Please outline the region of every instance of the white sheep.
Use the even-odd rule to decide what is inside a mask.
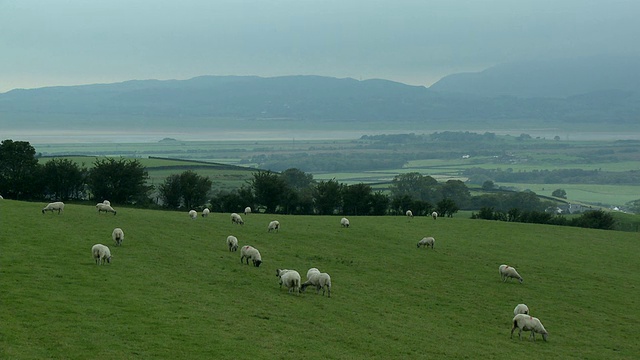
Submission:
[[[271,221],[268,226],[268,232],[270,232],[274,230],[277,232],[278,232],[280,225],[279,221],[275,220],[273,221]]]
[[[109,249],[107,246],[100,244],[95,244],[92,248],[92,255],[97,265],[105,264],[103,263],[105,262],[110,263],[112,257]]]
[[[340,223],[342,227],[347,227],[347,229],[350,225],[350,224],[349,220],[345,217],[343,217],[340,221]]]
[[[238,239],[234,236],[231,235],[227,237],[227,243],[229,250],[230,251],[235,252],[233,251],[237,251],[238,245]]]
[[[250,213],[251,213],[252,209],[251,211],[251,207],[246,207],[244,210],[244,214],[246,215]]]
[[[542,335],[544,341],[547,341],[548,333],[538,318],[525,314],[516,314],[513,319],[513,326],[511,330],[511,334],[510,338],[512,338],[514,330],[519,327],[519,332],[518,336],[520,340],[522,331],[531,331],[530,338],[535,341],[535,333],[538,333]]]
[[[116,213],[116,209],[115,211],[110,205],[107,205],[103,203],[99,203],[95,205],[98,210],[98,213],[105,212],[105,213],[110,212],[114,214],[115,217]]]
[[[331,279],[328,273],[322,273],[316,268],[310,268],[307,273],[307,281],[301,285],[301,291],[304,292],[307,286],[315,286],[318,295],[320,289],[324,290],[323,291],[323,297],[326,291],[329,298],[331,295]]]
[[[529,314],[529,309],[526,304],[518,304],[514,309],[514,316],[520,314]]]
[[[410,218],[413,218],[413,214],[411,210],[407,210],[406,212],[406,216]]]
[[[50,211],[52,212],[57,210],[59,214],[64,211],[64,206],[66,205],[62,202],[53,202],[48,204],[42,209],[42,213],[43,215],[46,211]]]
[[[276,275],[279,279],[280,289],[284,284],[289,293],[295,292],[300,295],[301,279],[300,275],[297,271],[293,270],[283,269],[276,269]]]
[[[255,267],[259,267],[262,262],[261,255],[259,251],[255,248],[251,246],[247,245],[242,247],[241,252],[241,264],[246,257],[246,264],[248,264],[250,259],[252,260],[253,264]]]
[[[244,222],[240,215],[236,213],[232,213],[230,217],[231,217],[231,220],[232,224],[238,224],[243,225],[244,223]]]
[[[433,237],[424,237],[424,238],[420,240],[417,244],[418,249],[421,246],[433,249],[434,248],[435,240]]]
[[[110,201],[108,200],[103,200],[103,204],[110,206],[111,206]]]
[[[502,280],[505,282],[509,279],[514,278],[518,279],[521,284],[523,281],[523,279],[516,270],[516,269],[510,266],[504,264],[499,266],[499,272]]]
[[[202,217],[207,217],[209,215],[210,211],[208,208],[204,208],[206,209],[203,209],[201,216],[202,214]]]
[[[4,199],[2,195],[0,195],[0,200]]]
[[[188,213],[189,217],[193,220],[197,219],[197,211],[193,210],[190,210]]]
[[[435,211],[433,211],[432,214],[431,213],[433,219],[436,220],[438,216],[438,213]]]
[[[119,246],[121,245],[123,240],[124,240],[124,233],[122,229],[120,228],[115,228],[112,233],[112,238],[117,246]]]

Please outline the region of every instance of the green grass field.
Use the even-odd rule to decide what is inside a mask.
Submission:
[[[340,228],[338,216],[292,216],[248,214],[244,226],[231,225],[228,213],[190,220],[186,213],[117,207],[117,216],[98,214],[94,207],[68,204],[63,215],[39,213],[44,204],[1,200],[0,209],[2,232],[0,239],[0,359],[133,359],[417,359],[634,359],[640,352],[637,336],[640,265],[637,260],[640,246],[636,233],[472,220],[464,218],[351,217],[351,228]],[[298,297],[278,287],[275,268],[297,269],[304,278],[310,266],[332,274],[332,298],[326,298],[309,289]],[[524,301],[550,332],[549,342],[509,339],[514,305]],[[239,263],[240,253],[229,253],[224,240],[231,234],[261,250],[264,263],[258,268]],[[89,250],[94,243],[108,244],[114,256],[111,265],[95,266]],[[502,262],[515,266],[526,281],[501,283],[497,269]],[[123,247],[114,247],[110,231],[119,226],[126,232]],[[435,250],[416,249],[416,242],[424,236],[436,237]],[[266,226],[274,218],[283,224],[279,233],[267,233]]]

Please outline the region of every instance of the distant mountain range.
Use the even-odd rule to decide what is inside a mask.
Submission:
[[[289,76],[265,78],[252,76],[203,76],[185,80],[136,80],[119,83],[15,90],[0,94],[0,128],[32,127],[45,128],[72,127],[76,129],[113,123],[119,126],[188,127],[192,119],[198,123],[237,119],[250,120],[283,119],[298,123],[347,122],[364,126],[370,122],[437,124],[443,122],[465,124],[499,120],[503,121],[548,122],[573,126],[584,123],[607,128],[607,124],[638,124],[640,119],[640,60],[636,58],[592,58],[588,59],[503,64],[478,73],[453,74],[442,79],[429,88],[384,80],[359,80],[314,76]]]

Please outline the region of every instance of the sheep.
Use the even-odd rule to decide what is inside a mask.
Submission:
[[[249,212],[250,214],[252,210],[251,211],[251,207],[247,207],[244,209],[244,213],[246,216]]]
[[[98,208],[98,213],[105,212],[105,213],[110,212],[114,214],[115,217],[116,213],[116,209],[115,211],[110,205],[107,205],[103,203],[98,203],[96,206],[97,210]]]
[[[197,219],[197,211],[193,210],[190,210],[188,213],[189,217],[193,220]]]
[[[103,204],[110,206],[111,206],[110,201],[108,200],[103,200]]]
[[[410,218],[413,218],[413,214],[411,210],[407,210],[406,212],[406,216]]]
[[[529,314],[529,309],[526,304],[518,304],[514,309],[514,316],[520,314]]]
[[[227,244],[229,248],[229,251],[233,252],[237,251],[238,245],[238,239],[234,236],[231,235],[227,237]]]
[[[246,257],[246,264],[248,265],[250,259],[252,260],[253,264],[255,267],[259,267],[262,262],[260,252],[255,248],[251,246],[247,245],[242,247],[241,252],[241,264]]]
[[[244,222],[240,215],[236,213],[232,213],[231,216],[231,220],[232,224],[238,224],[243,225],[244,223]]]
[[[279,279],[280,289],[284,284],[289,293],[295,292],[299,295],[300,294],[301,280],[300,274],[296,270],[280,269],[276,269],[276,275]]]
[[[273,230],[275,230],[277,232],[278,232],[280,225],[279,221],[275,220],[273,221],[271,221],[268,226],[268,232],[270,232]]]
[[[326,291],[329,298],[331,295],[331,279],[328,273],[322,273],[316,268],[310,268],[307,273],[307,281],[301,285],[301,291],[304,292],[307,286],[315,286],[318,295],[320,289],[324,290],[323,291],[323,297]]]
[[[420,248],[420,246],[426,247],[428,248],[429,246],[432,250],[434,248],[435,240],[433,237],[424,237],[424,238],[420,240],[417,244],[417,247]]]
[[[433,219],[436,220],[438,216],[438,213],[435,211],[433,211],[432,214],[431,213]]]
[[[523,279],[516,270],[516,269],[510,266],[504,264],[499,266],[499,272],[502,280],[505,282],[509,279],[514,278],[518,279],[521,284],[523,281]]]
[[[52,212],[57,210],[59,214],[64,211],[64,206],[66,205],[62,202],[53,202],[48,204],[42,209],[42,213],[43,215],[46,211],[50,211]]]
[[[121,245],[123,240],[124,240],[124,233],[122,229],[120,228],[115,228],[112,233],[112,237],[114,241],[116,246],[120,246]]]
[[[210,211],[208,208],[204,208],[206,209],[203,209],[201,216],[202,214],[202,217],[207,217],[209,215]]]
[[[100,244],[95,244],[92,248],[92,255],[97,265],[102,265],[105,261],[110,264],[112,256],[109,249],[107,246]]]
[[[340,223],[342,227],[347,227],[347,229],[350,225],[350,223],[348,219],[344,217],[340,220]]]
[[[512,338],[514,330],[519,327],[519,332],[518,336],[521,340],[521,334],[523,330],[532,332],[529,337],[535,341],[535,333],[538,333],[542,335],[544,341],[547,341],[548,333],[538,318],[531,316],[527,314],[516,314],[513,319],[513,326],[511,330],[511,334],[510,338]]]

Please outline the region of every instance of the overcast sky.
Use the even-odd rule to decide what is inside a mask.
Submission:
[[[17,88],[116,82],[134,79],[185,79],[202,75],[246,75],[271,76],[309,74],[360,79],[378,78],[426,86],[451,73],[481,70],[499,63],[520,60],[585,56],[605,54],[639,55],[640,1],[636,0],[320,0],[46,0],[0,0],[0,93]]]

